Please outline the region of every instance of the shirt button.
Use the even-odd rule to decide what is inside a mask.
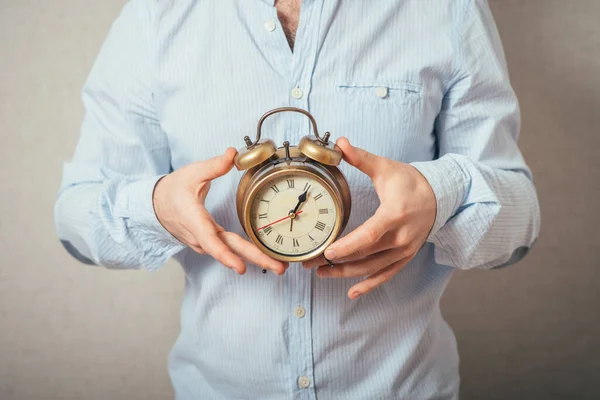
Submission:
[[[302,98],[303,94],[303,91],[299,88],[293,88],[291,92],[292,97],[298,99]]]
[[[276,25],[274,21],[272,20],[268,20],[270,21],[265,22],[264,27],[265,25],[265,29],[266,29],[270,32],[274,31],[276,29]]]
[[[298,378],[298,383],[299,387],[304,389],[309,387],[310,386],[310,382],[309,378],[305,376],[302,376]]]
[[[299,306],[295,308],[294,312],[295,316],[299,318],[303,318],[305,316],[306,312],[304,308],[300,306]]]
[[[388,93],[388,91],[387,87],[377,87],[375,91],[376,94],[379,98],[383,98],[387,97]]]

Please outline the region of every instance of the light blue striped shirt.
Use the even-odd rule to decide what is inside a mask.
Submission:
[[[457,399],[459,384],[457,348],[454,335],[440,313],[439,300],[454,270],[504,266],[523,258],[539,233],[539,208],[530,173],[518,149],[519,107],[509,81],[500,39],[485,0],[395,0],[379,1],[303,0],[294,53],[289,48],[272,0],[172,1],[131,0],[113,26],[82,92],[86,113],[75,155],[64,167],[64,178],[55,209],[57,232],[68,250],[82,261],[112,268],[158,268],[174,255],[185,271],[186,283],[181,315],[181,333],[170,355],[169,370],[177,399]],[[391,281],[353,302],[345,294],[358,279],[319,279],[314,272],[293,263],[283,277],[263,273],[254,265],[242,276],[185,247],[160,226],[152,209],[152,190],[158,178],[189,163],[221,154],[228,146],[243,147],[243,136],[254,132],[258,118],[269,109],[289,105],[311,111],[321,128],[373,153],[415,165],[433,186],[439,210],[428,241],[416,257]],[[228,230],[242,234],[235,210],[235,193],[241,173],[234,171],[214,181],[206,205],[218,223]],[[345,164],[341,166],[351,186],[353,207],[346,233],[357,227],[374,213],[379,202],[367,176]],[[262,132],[280,144],[285,140],[295,143],[310,130],[307,118],[288,112],[268,119]]]

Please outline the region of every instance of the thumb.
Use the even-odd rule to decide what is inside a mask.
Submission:
[[[225,152],[223,155],[213,157],[207,160],[198,162],[196,167],[198,179],[204,181],[210,181],[226,174],[231,170],[234,165],[233,161],[237,152],[234,148],[230,147]]]
[[[372,178],[375,176],[379,169],[381,159],[380,157],[360,148],[352,146],[347,138],[342,137],[337,140],[336,144],[341,148],[344,160]]]

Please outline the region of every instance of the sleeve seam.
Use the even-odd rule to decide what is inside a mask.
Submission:
[[[466,78],[469,74],[468,68],[466,66],[464,51],[463,46],[460,44],[463,42],[464,28],[466,17],[469,13],[473,0],[466,0],[460,9],[458,17],[456,21],[456,32],[453,36],[454,41],[453,46],[455,48],[456,54],[452,76],[448,82],[443,95],[446,96],[447,92],[458,82]]]

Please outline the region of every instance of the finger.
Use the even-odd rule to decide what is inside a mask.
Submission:
[[[201,247],[196,245],[190,244],[188,244],[188,248],[189,247],[193,250],[199,254],[203,255],[207,254]]]
[[[320,255],[316,257],[306,261],[302,263],[303,267],[307,269],[309,269],[327,264],[326,260],[323,257],[323,255]]]
[[[382,285],[390,280],[394,276],[413,258],[414,254],[413,255],[405,258],[379,271],[353,286],[349,289],[348,294],[349,298],[354,299],[369,292],[377,287]]]
[[[371,275],[403,259],[405,255],[402,249],[393,249],[378,253],[362,259],[354,261],[338,264],[336,263],[334,268],[327,266],[322,266],[317,269],[317,274],[319,277],[342,278],[362,277],[364,276]]]
[[[344,237],[338,240],[328,247],[323,255],[330,260],[335,260],[343,258],[358,252],[376,244],[387,231],[389,221],[383,216],[379,208],[374,215],[353,231]]]
[[[206,181],[215,179],[228,173],[232,169],[234,165],[233,161],[236,154],[236,149],[229,147],[223,155],[213,157],[205,161],[201,161],[197,163],[197,177],[199,180]]]
[[[206,253],[214,258],[226,267],[233,269],[240,274],[244,273],[246,269],[245,263],[219,238],[217,230],[211,219],[205,218],[199,220],[194,230],[194,235],[200,246]]]
[[[227,246],[243,259],[249,262],[257,265],[263,268],[271,270],[279,275],[284,275],[287,266],[283,263],[271,258],[259,250],[255,245],[244,239],[241,236],[231,232],[221,232],[219,236]]]
[[[394,241],[394,232],[388,232],[379,240],[371,245],[357,251],[347,256],[340,259],[336,260],[337,263],[343,263],[363,259],[370,256],[392,249],[396,248]]]
[[[336,144],[341,148],[344,160],[372,178],[377,174],[382,158],[367,151],[357,147],[352,146],[347,138],[342,137],[337,140]]]
[[[345,257],[336,259],[336,264],[363,259],[367,257],[396,247],[394,241],[395,236],[393,232],[387,232],[381,239],[374,244],[366,247],[356,252]],[[324,256],[318,256],[303,263],[303,267],[308,269],[321,266],[327,266],[329,265],[323,257]]]

